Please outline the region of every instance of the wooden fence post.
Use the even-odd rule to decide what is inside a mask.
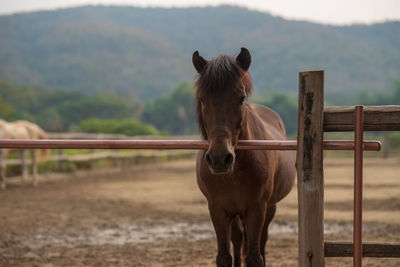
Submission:
[[[299,79],[298,120],[298,134],[297,141],[298,143],[296,165],[297,171],[298,195],[298,231],[299,267],[324,267],[324,252],[323,201],[324,197],[323,178],[323,126],[324,92],[324,71],[311,71],[309,72],[299,72]]]

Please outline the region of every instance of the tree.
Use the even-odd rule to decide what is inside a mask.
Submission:
[[[182,83],[171,93],[156,99],[154,101],[148,102],[144,109],[142,116],[142,120],[155,125],[158,129],[163,130],[171,134],[191,134],[196,133],[197,126],[196,125],[196,118],[194,104],[194,91],[192,86],[187,83]]]
[[[124,119],[120,120],[114,119],[103,119],[91,118],[93,119],[88,119],[80,122],[80,129],[86,132],[100,133],[113,134],[111,133],[118,134],[122,134],[130,136],[139,135],[159,135],[160,133],[154,126],[144,123],[138,121],[134,119]]]
[[[116,118],[120,119],[125,118],[138,118],[141,110],[141,106],[125,97],[119,96],[112,93],[100,93],[94,96],[85,95],[79,92],[74,92],[63,90],[52,90],[47,88],[16,85],[0,79],[0,115],[3,119],[10,120],[25,119],[37,123],[46,130],[57,131],[65,131],[69,129],[73,126],[79,125],[80,121],[89,118]]]
[[[14,107],[11,105],[4,102],[1,96],[0,97],[0,118],[4,119],[5,120],[9,120],[10,116],[14,111]]]
[[[296,98],[291,95],[287,93],[283,93],[277,92],[272,89],[268,89],[269,93],[268,98],[261,100],[256,101],[263,105],[267,106],[277,112],[281,117],[285,125],[287,134],[290,135],[296,132],[297,128],[297,102]]]

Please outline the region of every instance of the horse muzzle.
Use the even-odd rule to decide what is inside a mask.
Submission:
[[[227,174],[231,173],[233,170],[235,160],[235,156],[234,152],[230,152],[229,150],[215,151],[210,149],[206,152],[205,156],[205,160],[211,172],[216,175]]]

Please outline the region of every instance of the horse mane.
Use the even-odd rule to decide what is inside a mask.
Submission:
[[[208,95],[219,90],[234,90],[238,93],[245,93],[246,98],[252,94],[253,86],[251,81],[251,77],[248,71],[243,70],[236,61],[235,57],[224,55],[220,55],[208,61],[201,72],[198,76],[195,82],[195,86],[196,90],[195,99],[198,126],[201,132],[203,138],[207,140],[207,136],[202,117],[201,97]]]

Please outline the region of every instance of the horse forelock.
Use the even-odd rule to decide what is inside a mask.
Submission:
[[[225,90],[242,90],[244,85],[246,91],[246,95],[250,95],[252,91],[252,86],[250,77],[249,73],[243,70],[236,62],[235,58],[231,56],[225,55],[221,55],[209,61],[208,62],[201,74],[199,76],[195,84],[197,88],[197,92],[202,95],[210,93],[214,91]]]
[[[207,139],[207,135],[205,129],[202,116],[201,103],[200,99],[203,97],[209,97],[213,95],[213,93],[223,90],[233,90],[237,93],[243,94],[244,93],[246,97],[250,96],[253,88],[250,75],[248,71],[244,71],[236,62],[234,57],[226,55],[221,55],[209,61],[208,62],[204,69],[198,77],[195,83],[196,91],[195,99],[198,123],[198,125],[204,139]]]

